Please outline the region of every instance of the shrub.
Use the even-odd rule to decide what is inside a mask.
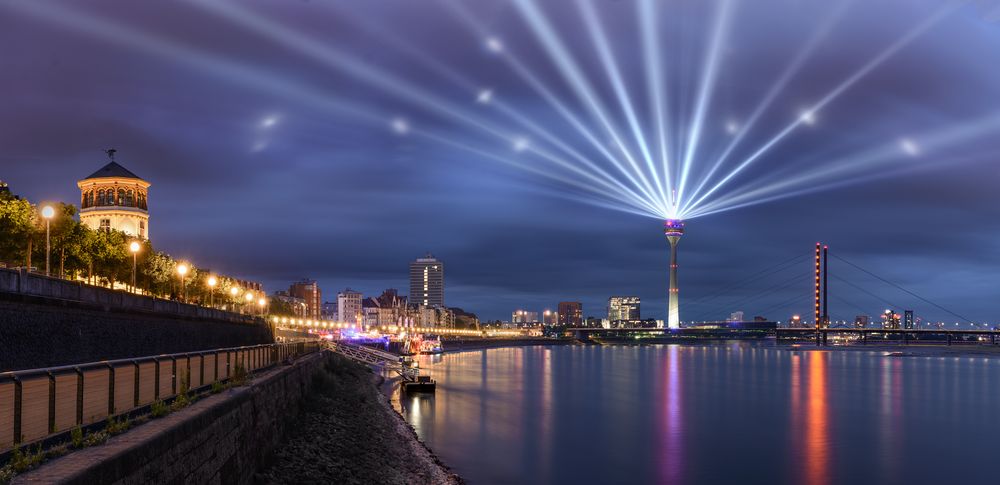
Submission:
[[[234,387],[239,387],[247,384],[249,380],[249,375],[245,367],[241,363],[237,362],[235,365],[229,381],[230,385]]]
[[[73,448],[81,448],[83,445],[84,436],[82,428],[80,426],[76,426],[70,431],[71,443]]]
[[[154,418],[158,418],[166,415],[169,411],[168,406],[161,400],[155,400],[151,405],[151,416]]]
[[[126,431],[131,427],[131,423],[127,417],[122,417],[120,421],[116,420],[112,415],[108,420],[105,431],[111,435],[116,435]]]

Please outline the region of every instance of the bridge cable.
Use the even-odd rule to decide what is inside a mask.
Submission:
[[[909,290],[861,267],[835,254],[834,257],[843,262],[892,286],[916,298],[958,318],[966,322],[974,322],[974,320],[969,319],[940,305]]]
[[[752,281],[768,275],[778,273],[790,267],[799,260],[810,257],[812,253],[808,253],[790,259],[756,272],[745,278],[725,286],[709,294],[696,298],[685,303],[685,305],[699,305],[710,302],[732,290],[742,288],[748,283]]]

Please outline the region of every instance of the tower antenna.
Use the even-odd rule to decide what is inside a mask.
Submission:
[[[114,161],[114,157],[117,150],[113,148],[112,148],[105,150],[105,152],[113,163]]]

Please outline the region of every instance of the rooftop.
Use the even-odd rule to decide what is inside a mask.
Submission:
[[[112,161],[83,180],[99,178],[129,178],[143,180],[143,179],[120,165],[116,162]]]

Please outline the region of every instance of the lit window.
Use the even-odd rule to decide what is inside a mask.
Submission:
[[[100,221],[100,225],[99,229],[103,231],[107,231],[110,232],[111,227],[110,223],[110,219],[101,219]]]

